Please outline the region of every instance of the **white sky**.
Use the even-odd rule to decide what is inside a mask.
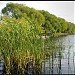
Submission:
[[[75,13],[74,15],[75,9],[75,1],[0,1],[0,12],[1,10],[1,9],[5,7],[7,3],[11,2],[16,3],[26,4],[27,6],[32,7],[38,10],[46,10],[50,12],[50,13],[62,18],[63,18],[68,21],[74,23],[75,23]]]

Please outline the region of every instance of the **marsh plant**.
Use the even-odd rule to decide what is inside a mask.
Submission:
[[[36,25],[28,19],[28,20],[24,18],[18,19],[16,20],[15,18],[3,17],[2,24],[0,24],[0,51],[2,58],[3,62],[4,60],[6,74],[11,74],[12,72],[12,71],[16,70],[17,73],[24,74],[25,72],[29,73],[24,69],[27,68],[27,64],[31,61],[29,60],[32,59],[33,65],[34,68],[35,64],[38,68],[38,65],[41,65],[43,57],[45,53],[44,46],[44,41],[41,36],[40,34],[41,30],[41,28]]]

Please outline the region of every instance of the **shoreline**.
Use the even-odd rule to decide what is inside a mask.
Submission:
[[[42,36],[43,39],[47,38],[58,37],[69,35],[71,34],[68,33],[55,33],[51,35],[47,34],[45,35],[47,36],[43,35]]]
[[[53,33],[53,37],[65,36],[70,34],[68,33],[55,33],[54,35]]]

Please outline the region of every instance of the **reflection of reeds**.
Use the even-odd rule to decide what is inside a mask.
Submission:
[[[50,67],[49,65],[50,69],[50,72],[51,70],[50,74],[53,74],[54,61],[54,58],[58,58],[58,73],[61,74],[61,61],[63,54],[62,55],[63,47],[64,46],[62,41],[58,40],[58,42],[56,44],[54,40],[48,39],[46,41],[46,46],[47,44],[46,49],[48,51],[46,55],[48,58],[49,56],[49,63]],[[58,52],[58,57],[56,56],[57,54]],[[52,61],[50,63],[50,58]]]

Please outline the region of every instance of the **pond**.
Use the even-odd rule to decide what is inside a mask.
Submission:
[[[42,65],[42,73],[45,74],[75,74],[75,35],[69,35],[67,36],[62,37],[57,40],[56,41],[57,44],[59,44],[63,45],[63,47],[60,51],[60,49],[56,50],[52,50],[50,51],[55,51],[54,54],[55,55],[53,55],[48,58],[46,58],[46,60],[41,61],[43,62]]]
[[[56,40],[55,41],[54,43],[62,46],[62,48],[58,48],[54,50],[50,49],[52,50],[48,49],[49,53],[50,51],[51,56],[49,56],[44,60],[42,60],[42,74],[75,74],[75,35],[69,35],[61,37]],[[3,65],[4,67],[3,61],[1,61],[0,66],[0,74],[4,73],[3,72]]]

